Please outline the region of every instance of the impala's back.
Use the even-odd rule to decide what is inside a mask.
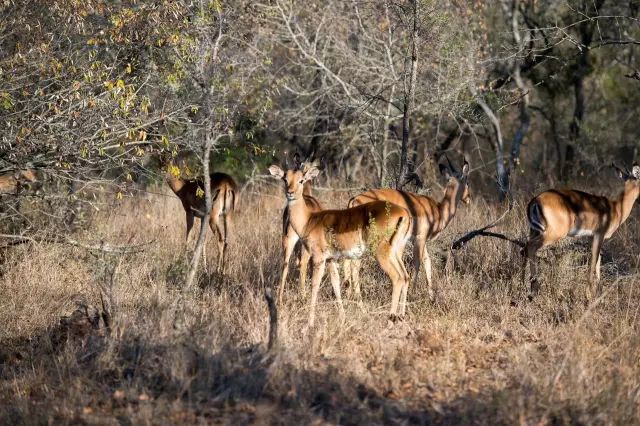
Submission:
[[[582,191],[566,189],[554,190],[556,189],[543,192],[530,201],[527,211],[529,223],[532,230],[542,233],[554,240],[567,236],[576,237],[590,236],[599,230],[608,229],[615,214],[609,214],[613,210],[611,201],[605,197],[591,194]]]
[[[412,218],[407,210],[392,203],[381,201],[376,201],[350,208],[346,210],[325,210],[314,213],[310,216],[305,231],[311,234],[317,234],[321,242],[332,248],[333,253],[336,257],[359,258],[364,252],[369,244],[377,246],[381,241],[387,241],[395,249],[403,248],[411,235]]]
[[[440,223],[440,213],[437,202],[431,198],[408,192],[395,190],[387,188],[366,191],[353,198],[349,201],[349,207],[361,205],[375,201],[386,201],[392,203],[405,209],[415,218],[413,233],[416,236],[424,237],[428,238],[430,235],[439,231],[438,227],[431,226],[431,224]]]
[[[210,175],[211,181],[211,187],[213,188],[212,197],[212,214],[217,213],[225,213],[234,211],[237,200],[237,186],[234,180],[228,175],[224,173],[214,173]],[[197,189],[204,189],[204,182],[201,178],[197,180],[189,180],[185,181],[183,186],[176,193],[181,200],[186,209],[189,208],[193,210],[196,216],[200,218],[204,216],[205,208],[205,197]]]

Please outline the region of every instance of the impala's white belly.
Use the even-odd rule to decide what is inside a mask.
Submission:
[[[574,237],[584,237],[593,236],[593,231],[589,229],[573,229],[569,232],[569,236]]]
[[[339,256],[340,257],[351,259],[357,259],[361,257],[364,253],[366,248],[364,244],[359,244],[349,249],[340,251]]]

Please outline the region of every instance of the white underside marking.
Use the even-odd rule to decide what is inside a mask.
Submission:
[[[593,232],[592,230],[584,229],[574,229],[570,231],[569,236],[574,237],[582,237],[593,236]]]
[[[363,245],[359,245],[354,247],[350,249],[341,251],[340,253],[340,257],[351,259],[356,259],[361,258],[365,251],[365,246]]]

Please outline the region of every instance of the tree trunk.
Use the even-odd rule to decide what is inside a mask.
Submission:
[[[595,23],[595,21],[584,19],[578,26],[581,44],[579,57],[573,81],[575,101],[574,113],[569,128],[569,143],[566,148],[566,152],[565,159],[562,171],[562,178],[566,179],[570,172],[573,154],[575,153],[575,145],[578,141],[581,135],[582,124],[584,120],[585,112],[584,80],[590,72],[590,60],[589,47],[592,41]],[[606,0],[597,0],[594,2],[582,0],[580,4],[580,13],[584,16],[590,16],[591,12],[599,13],[598,12]],[[590,10],[589,6],[593,6],[595,10]]]
[[[402,140],[400,158],[399,171],[396,183],[396,188],[400,189],[406,180],[407,168],[408,146],[408,142],[410,131],[410,117],[412,112],[414,100],[418,59],[417,47],[418,37],[418,24],[420,0],[413,0],[413,18],[412,41],[411,63],[410,72],[410,80],[408,89],[405,84],[405,94],[403,114],[403,121]]]
[[[515,169],[515,168],[519,163],[519,158],[521,145],[526,135],[527,135],[530,124],[529,105],[529,95],[525,93],[520,104],[520,124],[514,136],[511,147],[509,168],[509,172]],[[521,77],[519,69],[515,69],[514,78],[518,87],[519,87],[522,92],[527,90]]]
[[[199,233],[195,249],[193,255],[191,266],[186,279],[186,289],[191,289],[193,285],[206,239],[207,228],[208,228],[210,219],[212,206],[211,185],[210,172],[209,168],[210,152],[213,145],[213,139],[210,131],[208,131],[206,138],[203,158],[204,180],[205,206],[205,215],[201,220]]]
[[[485,101],[481,97],[477,97],[478,103],[491,122],[495,134],[496,140],[494,145],[496,161],[496,175],[498,195],[500,201],[503,201],[509,193],[509,174],[505,164],[503,150],[504,145],[501,130],[500,122],[498,118]]]

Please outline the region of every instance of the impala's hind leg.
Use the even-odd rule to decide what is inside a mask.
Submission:
[[[351,283],[353,287],[352,294],[353,297],[357,302],[360,308],[364,308],[363,303],[360,284],[360,272],[362,260],[360,259],[354,259],[349,261],[350,265],[351,279]]]
[[[342,303],[340,283],[339,269],[336,260],[330,260],[328,265],[329,269],[330,277],[331,282],[338,306],[340,318],[342,322],[345,317],[344,308]]]
[[[395,262],[403,277],[404,284],[402,289],[400,307],[400,316],[403,317],[406,315],[407,298],[408,288],[411,280],[409,274],[404,265],[402,258],[402,254],[403,250],[395,255]]]
[[[392,298],[390,310],[390,315],[392,319],[397,318],[399,301],[405,284],[402,270],[398,266],[394,255],[388,242],[382,242],[378,247],[376,254],[376,258],[380,266],[389,277],[391,280],[393,289],[392,292]]]
[[[527,258],[530,262],[530,287],[531,293],[529,297],[531,299],[539,293],[540,284],[538,274],[538,265],[537,252],[544,244],[544,234],[532,231],[530,237],[525,246],[524,250],[526,258],[525,259],[525,265]]]
[[[326,266],[326,262],[324,259],[318,260],[312,258],[313,267],[312,280],[311,304],[308,325],[309,329],[312,326],[315,320],[315,311],[317,303],[317,299],[321,282],[325,272]]]
[[[354,293],[352,274],[351,275],[352,268],[351,259],[344,259],[342,264],[343,274],[343,286],[348,289],[348,298],[353,298],[353,291]]]

